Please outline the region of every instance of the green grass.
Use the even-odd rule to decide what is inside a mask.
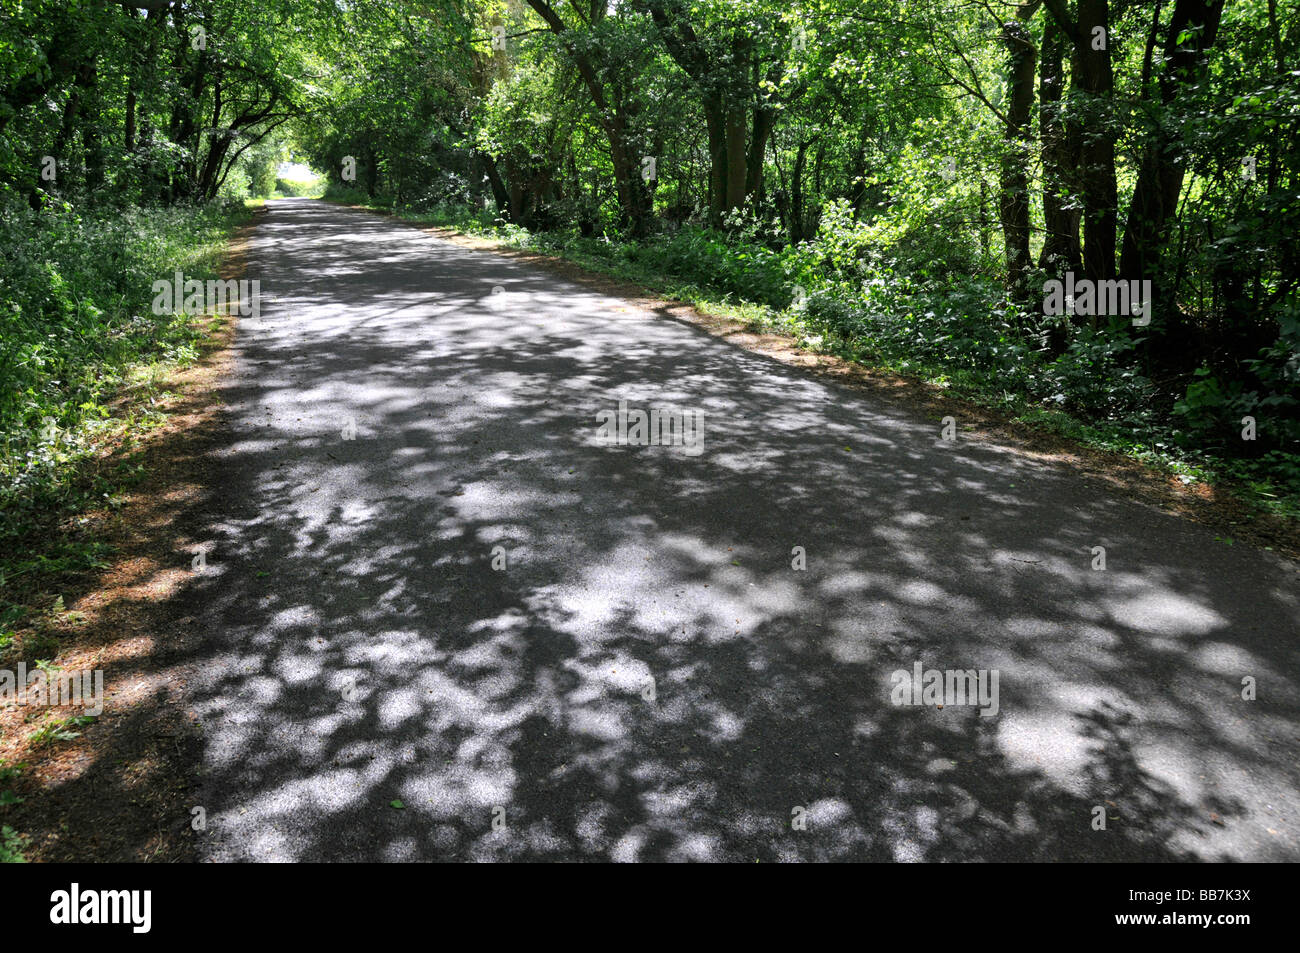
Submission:
[[[21,863],[25,861],[22,851],[26,842],[26,837],[19,834],[7,825],[0,828],[0,863]],[[16,795],[9,785],[18,778],[26,764],[12,764],[0,759],[0,810],[10,806],[22,803],[24,799]]]

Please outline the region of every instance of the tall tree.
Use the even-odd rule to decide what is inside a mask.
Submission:
[[[1079,237],[1081,210],[1073,189],[1076,183],[1080,134],[1077,120],[1066,116],[1062,107],[1065,77],[1064,63],[1067,38],[1055,17],[1049,16],[1044,20],[1039,69],[1039,124],[1044,238],[1039,263],[1040,267],[1060,274],[1081,269],[1081,251]]]
[[[1117,133],[1113,99],[1114,81],[1109,0],[1077,0],[1075,15],[1071,15],[1065,0],[1045,0],[1048,10],[1071,42],[1073,50],[1072,87],[1074,98],[1073,107],[1079,111],[1081,132],[1078,168],[1083,207],[1083,265],[1086,276],[1095,281],[1114,277],[1118,200],[1115,158]]]
[[[634,123],[630,98],[612,95],[601,75],[609,66],[599,42],[586,42],[563,19],[548,0],[527,0],[553,33],[576,67],[591,98],[597,119],[608,140],[615,176],[617,191],[625,225],[634,234],[643,234],[647,229],[651,212],[650,194],[642,173],[641,156],[633,136]],[[581,22],[588,26],[598,24],[607,17],[608,6],[605,0],[592,0],[585,11],[575,4],[574,8]]]
[[[784,56],[760,43],[757,25],[744,16],[746,5],[728,11],[708,4],[692,6],[687,0],[640,0],[640,6],[651,14],[669,55],[692,80],[705,119],[708,139],[710,218],[714,225],[720,225],[726,213],[743,206],[749,197],[761,190],[765,152],[780,108],[802,93],[802,84],[783,88]],[[767,32],[781,37],[781,30],[771,28],[779,20],[769,19]]]
[[[1223,10],[1222,0],[1178,0],[1167,28],[1162,60],[1164,66],[1159,78],[1160,104],[1157,120],[1144,149],[1129,209],[1122,250],[1121,271],[1127,278],[1158,278],[1160,251],[1168,223],[1174,215],[1186,172],[1187,153],[1181,142],[1179,123],[1173,108],[1180,94],[1206,76],[1208,53],[1216,39]]]
[[[1002,38],[1007,49],[1004,144],[1001,166],[1000,216],[1003,233],[1008,284],[1018,294],[1025,290],[1024,278],[1032,263],[1030,245],[1029,159],[1032,142],[1032,114],[1037,51],[1025,22],[1032,16],[1039,4],[1035,2],[1020,6],[1016,12],[1017,19],[1002,23]]]

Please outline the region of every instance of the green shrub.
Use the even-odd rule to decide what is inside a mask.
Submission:
[[[27,840],[26,836],[16,833],[11,827],[5,826],[0,829],[0,863],[25,863],[26,860],[22,852]]]
[[[205,207],[76,211],[66,205],[37,212],[11,195],[0,195],[0,242],[8,251],[0,263],[0,540],[22,522],[24,510],[57,501],[71,464],[86,451],[89,438],[108,416],[107,401],[142,365],[190,360],[195,355],[199,331],[188,314],[152,314],[153,281],[170,280],[176,269],[200,279],[214,276],[230,225],[245,212],[243,207],[218,203]]]
[[[274,193],[288,197],[298,197],[315,196],[324,192],[323,185],[319,180],[301,181],[275,177]]]

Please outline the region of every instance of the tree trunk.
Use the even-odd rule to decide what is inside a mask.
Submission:
[[[811,141],[800,140],[797,151],[792,177],[790,221],[789,225],[792,244],[797,244],[808,237],[805,233],[804,210],[803,178],[806,161],[807,151]]]
[[[1115,136],[1112,98],[1113,86],[1108,0],[1078,0],[1078,33],[1076,39],[1076,87],[1086,100],[1088,117],[1080,154],[1084,234],[1083,263],[1086,276],[1094,282],[1114,278],[1117,219],[1117,192],[1115,162]]]
[[[488,154],[479,154],[492,191],[495,203],[499,214],[508,217],[510,213],[510,200],[509,193],[498,170],[495,160]]]
[[[1045,21],[1040,61],[1039,118],[1043,175],[1043,211],[1045,235],[1039,266],[1056,274],[1081,270],[1079,233],[1080,213],[1072,194],[1077,173],[1078,129],[1069,129],[1060,112],[1064,80],[1063,62],[1067,37],[1055,19],[1049,16]]]
[[[94,65],[92,61],[79,69],[65,105],[60,126],[51,152],[60,174],[55,183],[63,187],[66,183],[62,181],[64,167],[68,165],[67,158],[68,147],[74,136],[76,128],[76,122],[81,105],[84,92],[94,72]]]
[[[1003,38],[1008,50],[1005,141],[1001,165],[999,213],[1003,233],[1008,287],[1016,293],[1023,292],[1025,275],[1031,264],[1029,242],[1030,236],[1028,159],[1031,141],[1031,112],[1033,104],[1036,51],[1028,31],[1021,22],[1011,21],[1003,26]]]
[[[746,195],[746,113],[739,105],[733,104],[729,110],[726,128],[726,212],[743,206]]]
[[[366,188],[368,197],[372,198],[376,195],[378,187],[378,155],[368,139],[365,152],[366,160]]]
[[[761,105],[754,109],[746,167],[745,193],[747,198],[752,197],[757,203],[763,200],[763,181],[764,161],[767,145],[776,122],[776,112],[769,107]]]
[[[725,128],[720,97],[708,97],[704,103],[704,108],[709,146],[709,192],[710,224],[715,228],[720,228],[726,209],[727,175],[727,156]]]

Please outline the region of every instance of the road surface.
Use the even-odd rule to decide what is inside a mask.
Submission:
[[[1300,583],[1294,563],[1134,502],[1060,468],[963,437],[942,441],[938,422],[502,257],[464,248],[384,217],[299,199],[272,203],[251,244],[249,276],[262,281],[262,315],[241,322],[228,401],[230,436],[215,462],[208,560],[192,594],[206,641],[193,703],[204,725],[201,852],[209,860],[1300,860],[1297,674]],[[690,414],[703,425],[699,449],[602,441],[598,416],[620,403]],[[919,662],[922,671],[983,673],[993,704],[895,704]]]

